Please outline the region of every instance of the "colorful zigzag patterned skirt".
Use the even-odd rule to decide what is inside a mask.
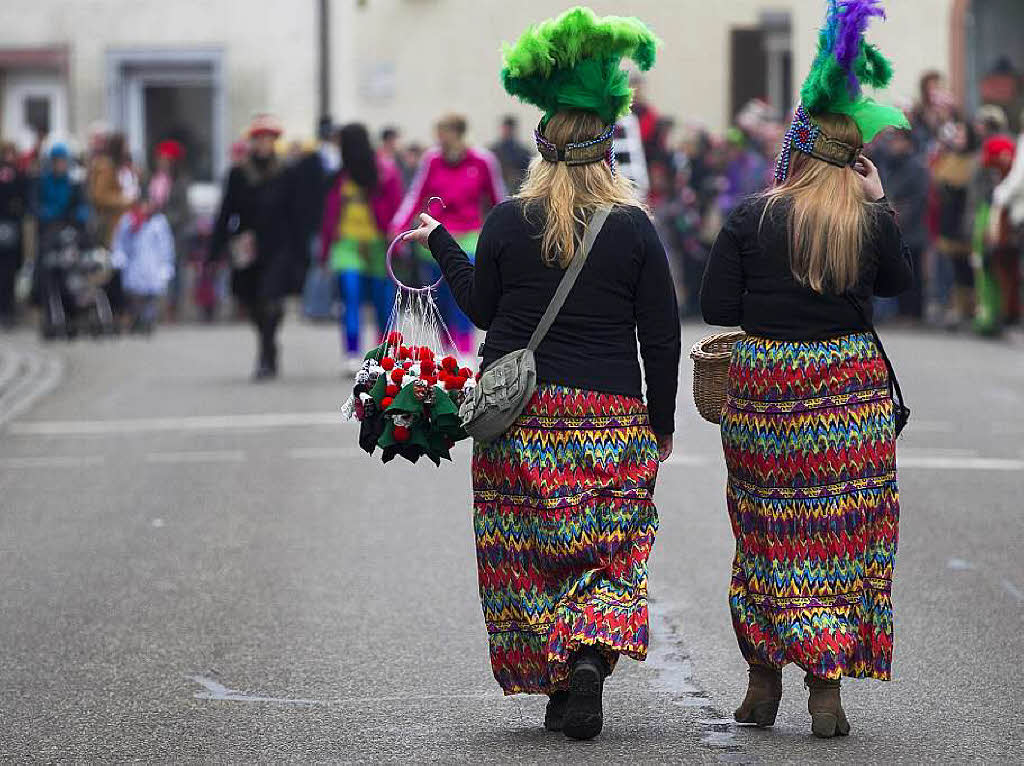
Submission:
[[[547,693],[566,688],[570,655],[585,644],[598,647],[612,666],[620,653],[643,661],[648,643],[647,565],[658,523],[652,496],[658,468],[657,448],[644,403],[638,399],[542,384],[516,424],[496,442],[476,449],[473,462],[474,516],[480,596],[488,635],[493,673],[505,693]]]
[[[856,334],[821,342],[784,342],[751,337],[735,345],[729,372],[728,397],[721,430],[728,472],[727,504],[737,547],[730,590],[731,613],[740,648],[748,663],[779,667],[792,662],[822,678],[865,677],[889,680],[894,637],[890,593],[898,533],[899,502],[896,475],[893,408],[887,387],[887,371],[869,334]]]

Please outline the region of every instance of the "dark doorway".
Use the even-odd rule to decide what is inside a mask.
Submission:
[[[966,106],[971,113],[984,103],[996,103],[1004,108],[1013,128],[1020,128],[1019,119],[1021,109],[1024,105],[1024,23],[1024,3],[1020,0],[973,0],[966,15]],[[1012,82],[1014,87],[1005,87]]]
[[[764,40],[764,31],[758,27],[746,29],[732,29],[731,34],[730,121],[735,120],[736,116],[749,101],[756,98],[767,100],[767,88]]]
[[[161,140],[174,139],[182,143],[186,150],[186,166],[191,179],[197,181],[210,181],[214,179],[214,166],[212,152],[214,95],[212,86],[206,85],[147,85],[144,89],[144,107],[146,160],[151,161],[155,147]]]
[[[25,116],[24,123],[28,125],[39,135],[48,135],[51,130],[51,102],[49,98],[38,96],[29,96],[24,100]]]
[[[769,104],[782,120],[793,110],[792,51],[791,28],[789,14],[785,12],[767,11],[762,14],[760,26],[747,28],[735,28],[731,30],[730,51],[731,64],[730,79],[730,120],[734,119],[750,100],[759,99]]]

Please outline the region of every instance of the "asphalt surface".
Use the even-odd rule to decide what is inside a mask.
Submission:
[[[284,377],[265,386],[247,383],[254,341],[244,327],[162,329],[153,338],[39,347],[28,333],[0,340],[0,356],[15,350],[42,370],[64,365],[63,382],[29,409],[14,407],[0,445],[0,760],[58,762],[458,762],[943,763],[1019,761],[1022,742],[1024,551],[1024,341],[1000,343],[896,330],[886,333],[915,416],[900,444],[902,523],[894,596],[897,632],[894,682],[845,682],[852,737],[826,742],[811,737],[799,671],[789,669],[778,726],[767,732],[732,725],[727,718],[745,689],[744,666],[735,645],[725,599],[732,547],[723,496],[725,475],[715,428],[699,420],[688,398],[689,365],[684,368],[676,459],[664,466],[657,491],[662,527],[651,564],[653,654],[646,664],[623,661],[606,688],[606,728],[598,741],[580,744],[541,731],[542,698],[503,697],[491,678],[476,590],[467,449],[460,446],[453,466],[382,465],[355,450],[355,429],[335,417],[345,392],[338,370],[335,329],[289,321],[284,336]],[[690,326],[684,340],[692,343],[705,328]]]

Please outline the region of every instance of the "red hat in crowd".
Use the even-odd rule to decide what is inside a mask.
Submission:
[[[165,157],[176,162],[180,162],[185,157],[185,147],[179,142],[173,139],[169,139],[160,142],[156,147],[156,155],[159,157]]]
[[[1012,167],[1016,148],[1015,140],[1003,135],[997,135],[986,140],[982,147],[982,166],[999,169],[1007,171]]]
[[[268,114],[259,114],[254,117],[250,124],[247,135],[250,139],[262,135],[268,135],[277,138],[283,133],[283,129],[278,119],[272,115]]]

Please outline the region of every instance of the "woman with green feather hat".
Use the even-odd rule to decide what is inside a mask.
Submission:
[[[513,426],[493,442],[476,444],[472,470],[479,585],[494,674],[505,693],[548,694],[545,727],[579,740],[596,736],[603,726],[602,685],[621,655],[644,660],[648,646],[647,563],[659,521],[652,497],[659,464],[671,454],[680,347],[678,312],[665,252],[630,181],[616,172],[612,147],[615,121],[629,109],[632,94],[620,60],[629,56],[644,70],[653,65],[657,39],[638,19],[599,17],[578,8],[531,28],[504,53],[503,83],[509,93],[545,111],[535,136],[540,154],[532,163],[520,194],[492,209],[480,235],[475,266],[443,227],[427,215],[413,238],[429,246],[463,311],[487,334],[482,353],[484,371],[504,355],[527,347],[570,264],[583,268],[551,326],[536,348],[538,388]],[[647,382],[645,403],[637,340]],[[586,231],[591,248],[581,245]]]
[[[749,689],[734,718],[762,727],[774,724],[782,693],[782,667],[793,662],[805,672],[813,734],[822,737],[849,734],[850,728],[838,694],[841,677],[890,679],[893,643],[893,619],[890,595],[900,516],[894,441],[909,412],[893,399],[891,366],[870,323],[873,296],[895,296],[910,287],[913,277],[908,252],[874,166],[861,150],[883,127],[910,127],[902,113],[864,96],[861,83],[884,88],[892,75],[890,64],[862,36],[871,17],[884,15],[876,0],[830,0],[815,62],[801,92],[802,103],[783,143],[773,189],[740,205],[727,220],[710,254],[702,290],[702,311],[708,324],[742,326],[748,336],[734,345],[720,430],[728,469],[727,504],[736,544],[729,599],[738,644],[749,667]]]

